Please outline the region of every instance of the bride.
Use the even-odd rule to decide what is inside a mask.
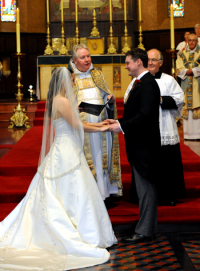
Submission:
[[[0,270],[44,270],[48,271],[53,270],[67,270],[91,266],[103,263],[109,260],[110,255],[106,249],[116,243],[117,243],[107,211],[92,174],[87,164],[83,151],[83,142],[84,130],[87,132],[98,132],[107,131],[109,126],[105,124],[80,123],[78,108],[73,94],[71,76],[68,70],[62,67],[55,70],[50,81],[45,113],[43,133],[43,138],[38,170],[31,183],[26,195],[13,211],[0,223]]]

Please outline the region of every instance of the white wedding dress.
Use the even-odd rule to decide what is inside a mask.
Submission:
[[[54,159],[50,159],[48,154],[32,181],[25,197],[17,206],[0,224],[0,270],[67,270],[91,266],[103,263],[109,260],[110,255],[105,248],[117,243],[107,211],[92,174],[87,164],[83,151],[78,151],[74,134],[71,127],[62,117],[54,121],[55,133],[55,139],[50,151]]]

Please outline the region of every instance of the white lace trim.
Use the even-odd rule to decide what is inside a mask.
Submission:
[[[179,136],[177,135],[173,135],[175,136],[161,136],[161,143],[162,147],[164,145],[174,145],[179,143]]]
[[[177,126],[176,122],[176,118],[180,118],[182,114],[182,110],[184,94],[182,90],[178,84],[173,77],[168,75],[164,73],[162,73],[161,78],[156,80],[159,86],[161,94],[161,96],[169,96],[173,98],[176,104],[177,108],[178,109],[168,110],[162,110],[161,106],[160,105],[159,114],[160,129],[161,137],[161,145],[174,145],[178,143],[179,143],[179,138]]]

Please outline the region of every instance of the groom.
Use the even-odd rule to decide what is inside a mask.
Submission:
[[[130,76],[134,76],[135,77],[130,84],[125,94],[124,101],[124,110],[123,117],[117,121],[115,120],[108,120],[111,124],[110,130],[113,132],[118,133],[122,131],[125,137],[126,149],[128,160],[133,170],[139,202],[140,218],[136,226],[135,231],[129,238],[122,239],[124,240],[122,241],[135,243],[147,240],[151,240],[156,232],[157,224],[157,197],[155,185],[159,176],[158,172],[159,170],[159,153],[161,144],[160,140],[159,121],[159,115],[160,93],[157,83],[147,69],[148,65],[148,58],[147,54],[143,49],[135,48],[126,53],[125,67],[128,71]]]

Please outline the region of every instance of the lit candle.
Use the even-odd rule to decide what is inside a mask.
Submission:
[[[126,22],[126,0],[124,0],[124,19]]]
[[[78,22],[78,13],[77,0],[75,2],[75,10],[76,22]]]
[[[61,0],[61,22],[63,22],[63,0]]]
[[[49,0],[46,0],[46,4],[47,14],[47,23],[49,23]]]
[[[20,15],[19,10],[17,7],[16,14],[16,49],[17,53],[20,53],[21,52],[20,37]]]
[[[141,0],[138,1],[139,13],[139,21],[142,21],[141,10]]]
[[[175,49],[174,33],[174,19],[173,10],[173,6],[171,3],[170,10],[170,30],[171,44],[171,49]]]
[[[109,1],[110,11],[110,23],[112,20],[112,1],[111,0]]]

